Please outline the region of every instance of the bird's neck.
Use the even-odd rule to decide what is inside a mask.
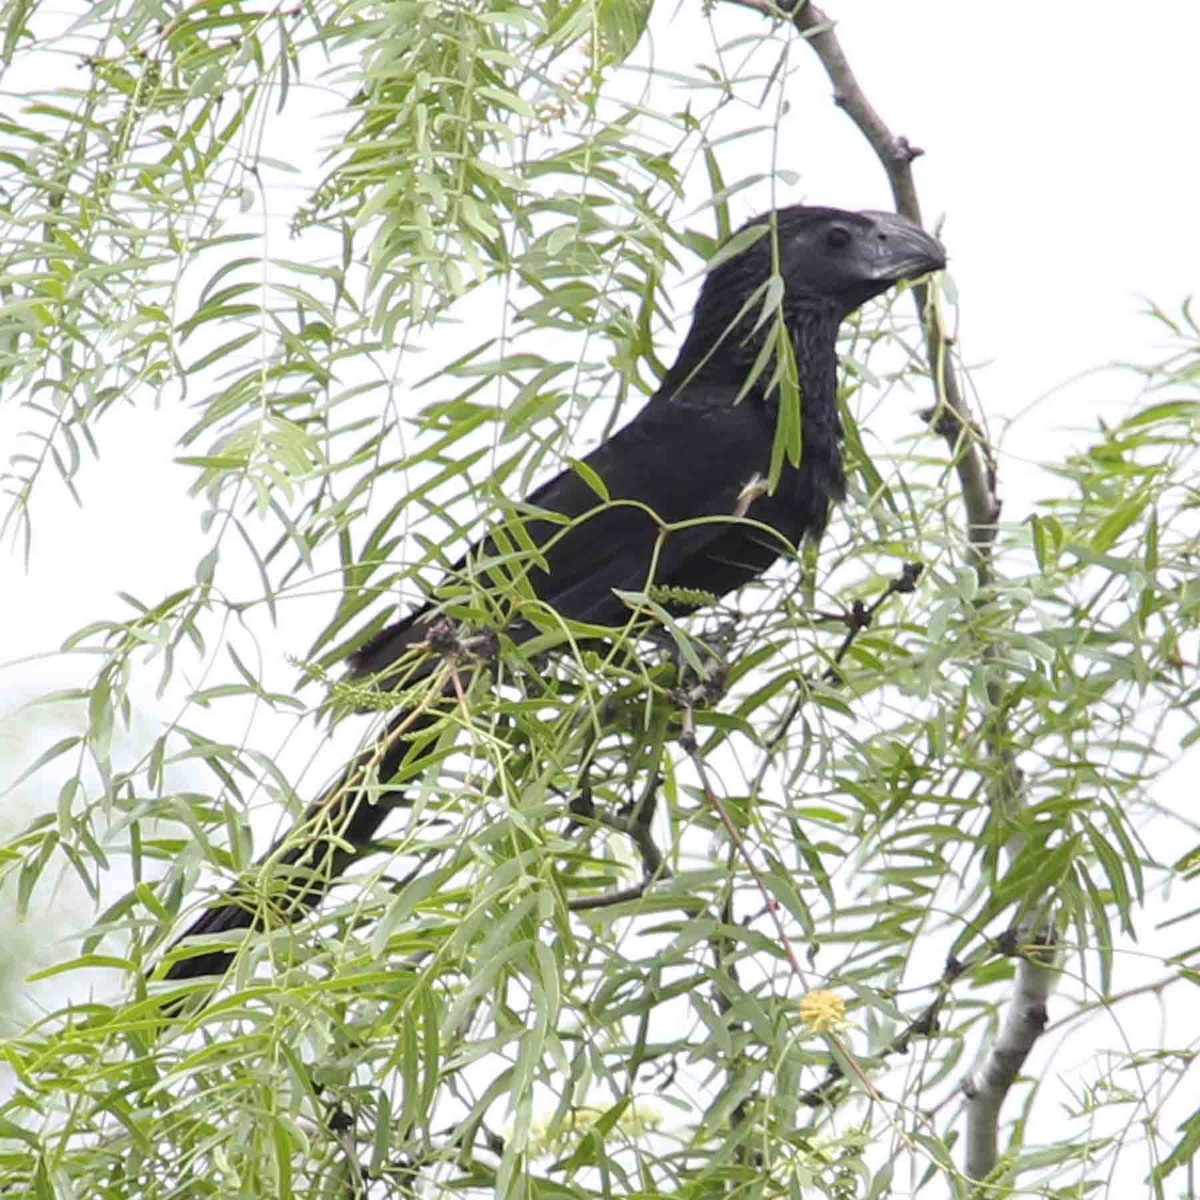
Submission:
[[[837,332],[843,314],[831,305],[808,303],[794,307],[785,315],[801,392],[803,454],[798,468],[786,466],[778,488],[788,496],[797,518],[797,530],[819,538],[827,522],[830,505],[845,496],[845,477],[841,454],[842,429],[837,404]],[[778,411],[778,394],[767,392],[776,365],[769,361],[747,385],[771,327],[768,323],[755,331],[748,317],[726,334],[731,318],[719,313],[707,319],[697,315],[675,363],[664,378],[651,403],[694,403],[697,396],[710,405],[715,395],[760,407],[773,428]],[[758,469],[765,475],[770,461],[765,458]]]
[[[807,308],[788,314],[787,322],[801,390],[805,436],[807,441],[810,418],[814,421],[813,433],[819,438],[824,424],[823,413],[832,413],[833,425],[840,438],[840,426],[837,420],[837,388],[838,366],[836,343],[839,321],[835,312],[815,312]]]
[[[789,315],[789,326],[800,385],[803,441],[801,460],[794,482],[808,512],[807,521],[808,531],[819,538],[828,518],[829,506],[844,498],[846,482],[841,450],[842,430],[837,401],[838,364],[836,350],[836,339],[840,316],[834,312],[818,313],[806,309]]]
[[[656,395],[666,400],[695,384],[732,388],[745,397],[770,402],[766,389],[775,372],[775,363],[765,363],[747,388],[747,384],[767,337],[772,333],[772,320],[753,328],[757,314],[749,314],[730,329],[730,315],[719,313],[708,319],[696,318],[674,364],[664,378]],[[806,397],[812,395],[817,403],[836,407],[837,360],[835,343],[841,315],[831,306],[809,302],[786,313],[785,322],[791,338],[800,383]]]

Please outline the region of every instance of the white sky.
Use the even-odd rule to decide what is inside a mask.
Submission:
[[[1066,0],[1019,8],[951,0],[829,0],[845,50],[875,107],[895,130],[926,150],[915,171],[928,222],[945,216],[944,235],[960,300],[960,344],[992,433],[1002,433],[1001,480],[1008,520],[1019,520],[1046,481],[1030,464],[1060,453],[1104,417],[1121,414],[1137,394],[1133,377],[1112,372],[1067,382],[1109,361],[1151,361],[1164,342],[1159,327],[1140,314],[1146,296],[1170,311],[1200,283],[1196,127],[1200,104],[1200,4],[1179,0],[1134,5]],[[115,412],[98,430],[103,457],[79,476],[82,510],[56,485],[43,487],[33,506],[33,552],[29,573],[7,545],[0,550],[0,662],[26,660],[0,672],[0,713],[72,676],[71,666],[28,657],[54,648],[62,638],[100,613],[119,613],[118,588],[150,599],[187,581],[203,545],[196,506],[183,494],[189,476],[171,463],[180,415]],[[801,175],[797,198],[852,207],[891,207],[882,173],[846,117],[829,104],[830,88],[814,57],[801,63],[792,83],[787,166]],[[653,30],[659,57],[687,44],[698,62],[711,56],[712,38],[694,2],[658,13]],[[747,10],[718,5],[713,22],[723,40],[756,33],[762,19]],[[300,653],[309,643],[309,628],[264,645],[264,655]],[[2,775],[22,749],[0,745]],[[726,163],[729,177],[737,175],[736,155]]]

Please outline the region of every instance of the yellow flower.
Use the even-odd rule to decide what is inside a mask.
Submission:
[[[828,990],[815,990],[806,994],[800,1002],[799,1008],[801,1020],[816,1033],[831,1032],[846,1025],[846,1010],[844,1002],[836,993]]]

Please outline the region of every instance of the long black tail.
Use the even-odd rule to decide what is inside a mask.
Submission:
[[[201,935],[244,929],[257,931],[266,925],[295,921],[319,903],[349,866],[367,852],[378,829],[387,814],[404,803],[403,792],[388,793],[387,784],[396,776],[417,735],[438,721],[438,714],[407,711],[393,717],[380,737],[351,763],[336,782],[311,804],[298,824],[258,860],[258,886],[235,885],[199,917],[173,943],[171,949]],[[173,980],[220,975],[228,969],[236,951],[227,948],[208,950],[198,947],[197,952],[172,963],[165,976]]]

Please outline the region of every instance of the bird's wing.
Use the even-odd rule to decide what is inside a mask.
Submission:
[[[732,517],[746,510],[745,488],[768,469],[774,429],[774,412],[752,398],[734,406],[732,392],[693,388],[685,397],[648,405],[626,426],[590,453],[584,461],[588,473],[600,478],[608,495],[607,503],[581,470],[566,470],[532,494],[529,504],[576,519],[570,527],[534,519],[526,525],[545,559],[548,572],[532,567],[529,578],[536,593],[565,617],[602,624],[619,624],[628,614],[613,590],[641,590],[651,583],[682,586],[722,593],[730,589],[726,577],[708,579],[702,552],[728,530],[727,524],[715,520],[664,533],[662,527],[705,518]]]
[[[744,567],[730,558],[740,542],[727,523],[713,520],[663,534],[663,526],[707,518],[746,516],[777,526],[778,497],[746,508],[745,489],[767,471],[774,432],[774,411],[750,397],[735,406],[733,390],[695,387],[667,402],[653,402],[583,460],[586,470],[567,469],[538,489],[527,500],[532,509],[553,512],[572,519],[570,526],[533,515],[522,519],[547,568],[530,563],[528,580],[537,596],[569,619],[604,625],[620,625],[630,613],[614,591],[642,591],[651,583],[723,594],[758,574],[786,545],[785,540],[752,554]],[[424,608],[381,631],[350,660],[356,674],[382,673],[425,634]],[[608,496],[607,502],[587,476],[599,477]],[[492,540],[483,545],[484,559],[497,552]],[[479,554],[479,545],[464,558],[464,565]],[[718,547],[716,559],[705,554]],[[769,543],[770,534],[756,535]]]

